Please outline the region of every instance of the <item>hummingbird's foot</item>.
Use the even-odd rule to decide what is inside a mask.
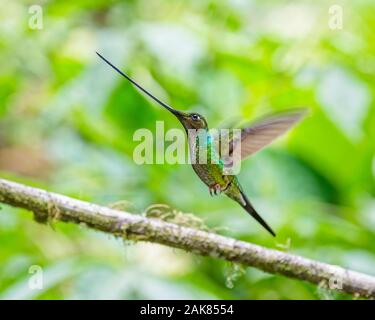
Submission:
[[[215,195],[219,195],[222,191],[221,185],[217,183],[210,185],[209,188],[209,192],[211,196]]]

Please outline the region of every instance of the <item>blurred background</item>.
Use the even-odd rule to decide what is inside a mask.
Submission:
[[[64,1],[0,1],[0,169],[1,177],[104,205],[122,201],[127,210],[139,215],[152,204],[165,204],[184,213],[192,213],[209,227],[229,236],[375,275],[375,106],[374,102],[375,84],[375,2],[370,0],[352,1],[297,1],[211,0],[169,1],[165,0],[109,1],[68,0]],[[0,219],[0,299],[135,299],[142,298],[205,299],[352,299],[305,283],[212,259],[153,244],[127,242],[75,225],[53,223],[53,228],[35,223],[30,212],[1,205]],[[96,50],[127,72],[164,101],[181,110],[192,110],[204,114],[212,128],[231,117],[250,120],[271,112],[301,106],[310,107],[310,116],[283,138],[243,163],[239,178],[254,205],[279,235],[275,241],[237,205],[225,197],[210,197],[207,188],[194,174],[190,165],[136,165],[132,159],[134,147],[133,132],[141,127],[155,132],[155,120],[165,120],[167,129],[180,127],[175,118],[137,91],[96,56]],[[42,290],[30,290],[28,284],[32,264],[42,266],[44,273],[44,285]],[[334,16],[342,9],[342,24]]]

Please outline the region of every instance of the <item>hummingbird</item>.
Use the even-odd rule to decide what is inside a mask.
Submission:
[[[273,230],[257,212],[244,192],[237,175],[228,175],[223,173],[225,165],[225,159],[222,158],[220,152],[211,147],[214,142],[215,137],[210,133],[206,119],[201,115],[195,112],[183,112],[173,108],[159,99],[132,79],[100,54],[96,52],[99,57],[121,75],[136,87],[171,113],[179,120],[188,135],[188,142],[191,157],[196,157],[198,152],[199,146],[198,135],[189,133],[201,130],[207,131],[207,138],[206,140],[208,153],[207,158],[217,157],[219,161],[207,161],[203,164],[192,160],[192,165],[193,169],[198,176],[208,187],[211,196],[223,193],[231,199],[235,201],[244,209],[261,225],[273,236],[277,236]],[[229,141],[229,153],[233,153],[235,150],[239,151],[242,160],[247,157],[259,151],[287,131],[307,114],[307,109],[301,108],[274,114],[257,121],[253,125],[240,129],[240,139],[233,139]]]

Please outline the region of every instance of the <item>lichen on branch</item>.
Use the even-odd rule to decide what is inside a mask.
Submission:
[[[181,249],[201,255],[214,257],[246,266],[254,267],[269,273],[282,275],[316,284],[321,288],[327,288],[367,298],[375,298],[375,277],[299,256],[222,236],[201,228],[194,228],[184,225],[186,217],[182,220],[175,213],[167,217],[174,223],[151,217],[137,215],[78,200],[40,189],[27,186],[6,180],[0,178],[0,202],[29,210],[44,221],[60,221],[86,225],[91,228],[131,240],[154,242],[172,247]],[[178,220],[184,223],[177,224]]]

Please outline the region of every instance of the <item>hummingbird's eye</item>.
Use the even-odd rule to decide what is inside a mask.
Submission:
[[[195,121],[199,121],[200,120],[200,116],[196,114],[192,114],[191,117],[192,120]]]

